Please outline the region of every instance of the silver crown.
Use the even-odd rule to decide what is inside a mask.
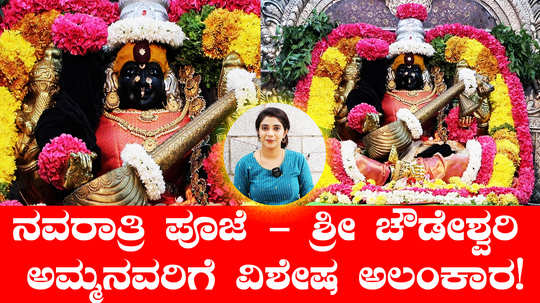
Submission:
[[[397,36],[396,41],[405,40],[413,40],[417,41],[422,42],[424,41],[425,33],[423,28],[423,24],[420,20],[413,18],[406,18],[408,19],[403,19],[398,22],[396,33]]]
[[[119,3],[120,15],[120,19],[123,19],[139,17],[146,17],[161,21],[167,21],[169,20],[167,11],[169,7],[169,0],[120,0]]]

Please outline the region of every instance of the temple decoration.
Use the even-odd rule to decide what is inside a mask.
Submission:
[[[316,186],[317,202],[333,202],[385,204],[402,203],[485,204],[505,205],[528,202],[534,181],[531,140],[522,88],[516,75],[508,70],[508,60],[500,43],[485,31],[457,24],[440,26],[424,34],[422,24],[430,5],[416,1],[386,1],[400,19],[394,40],[391,33],[363,24],[341,25],[314,47],[308,75],[299,81],[295,93],[295,105],[308,112],[328,136],[335,123],[342,120],[343,115],[333,116],[343,111],[344,103],[343,92],[350,92],[343,85],[344,71],[359,53],[350,52],[345,46],[353,41],[355,45],[366,38],[382,39],[390,44],[388,54],[395,62],[389,68],[387,95],[400,102],[410,109],[411,115],[404,114],[403,109],[396,110],[400,131],[371,130],[363,132],[365,114],[359,115],[354,107],[349,115],[349,126],[363,133],[363,144],[357,146],[353,141],[326,140],[329,150],[325,180],[335,180],[334,185],[320,184]],[[419,77],[425,86],[420,88],[427,90],[425,102],[412,99],[396,90],[398,66],[418,66]],[[440,69],[434,69],[422,59],[434,55],[441,56],[441,50],[447,64],[452,64],[457,71],[455,75],[447,75],[456,82],[449,90],[441,81]],[[361,166],[357,154],[355,168],[360,168],[366,179],[361,181],[351,169],[349,144],[358,148],[366,148],[367,154],[384,162],[365,159]],[[409,146],[426,146],[451,142],[452,150],[447,156],[419,156],[424,148],[411,153]],[[457,170],[443,172],[435,169],[437,162],[455,166]],[[383,172],[384,179],[369,179],[371,170]],[[383,100],[384,123],[390,123],[386,110],[391,103]],[[436,124],[424,129],[424,123],[436,118]],[[388,148],[381,154],[376,153],[384,144]],[[356,29],[369,29],[370,36],[366,37],[365,32]],[[423,139],[414,145],[414,137]],[[447,139],[467,145],[456,145]],[[410,139],[397,139],[400,135]]]

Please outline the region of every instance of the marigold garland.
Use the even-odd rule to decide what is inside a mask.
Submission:
[[[313,77],[311,87],[308,104],[307,113],[323,131],[323,135],[328,135],[330,131],[334,128],[334,124],[335,120],[334,115],[335,102],[334,97],[334,92],[337,88],[337,86],[330,78],[324,77],[318,77]]]
[[[4,196],[1,200],[3,200],[7,195],[10,183],[15,179],[14,174],[16,169],[14,152],[13,148],[16,142],[17,136],[17,130],[15,126],[16,112],[20,107],[20,101],[16,100],[6,87],[0,87],[0,132],[3,136],[0,136],[0,195]]]
[[[229,11],[225,9],[216,9],[203,21],[206,27],[203,32],[202,43],[203,51],[207,57],[218,59],[222,59],[232,52],[237,52],[248,69],[250,71],[260,72],[260,20],[255,14],[247,14],[239,10]]]
[[[51,27],[53,23],[60,13],[55,10],[48,11],[39,14],[31,13],[27,14],[15,25],[14,29],[19,30],[26,41],[30,42],[35,49],[35,55],[38,62],[43,58],[46,49],[49,48],[52,42]]]

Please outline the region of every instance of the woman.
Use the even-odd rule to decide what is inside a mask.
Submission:
[[[277,108],[270,107],[263,110],[258,116],[255,123],[258,139],[262,143],[262,148],[241,158],[237,164],[235,171],[234,184],[239,191],[253,200],[264,204],[273,205],[287,204],[299,199],[307,194],[313,187],[312,178],[308,164],[304,156],[300,153],[285,149],[288,143],[287,135],[290,128],[289,120],[285,112]]]

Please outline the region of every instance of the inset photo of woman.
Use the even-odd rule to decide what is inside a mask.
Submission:
[[[318,127],[308,115],[295,107],[278,103],[261,105],[249,110],[240,117],[231,128],[228,134],[224,150],[224,155],[227,171],[236,188],[247,197],[254,201],[268,205],[284,205],[299,200],[313,189],[323,171],[326,157],[324,139]]]

